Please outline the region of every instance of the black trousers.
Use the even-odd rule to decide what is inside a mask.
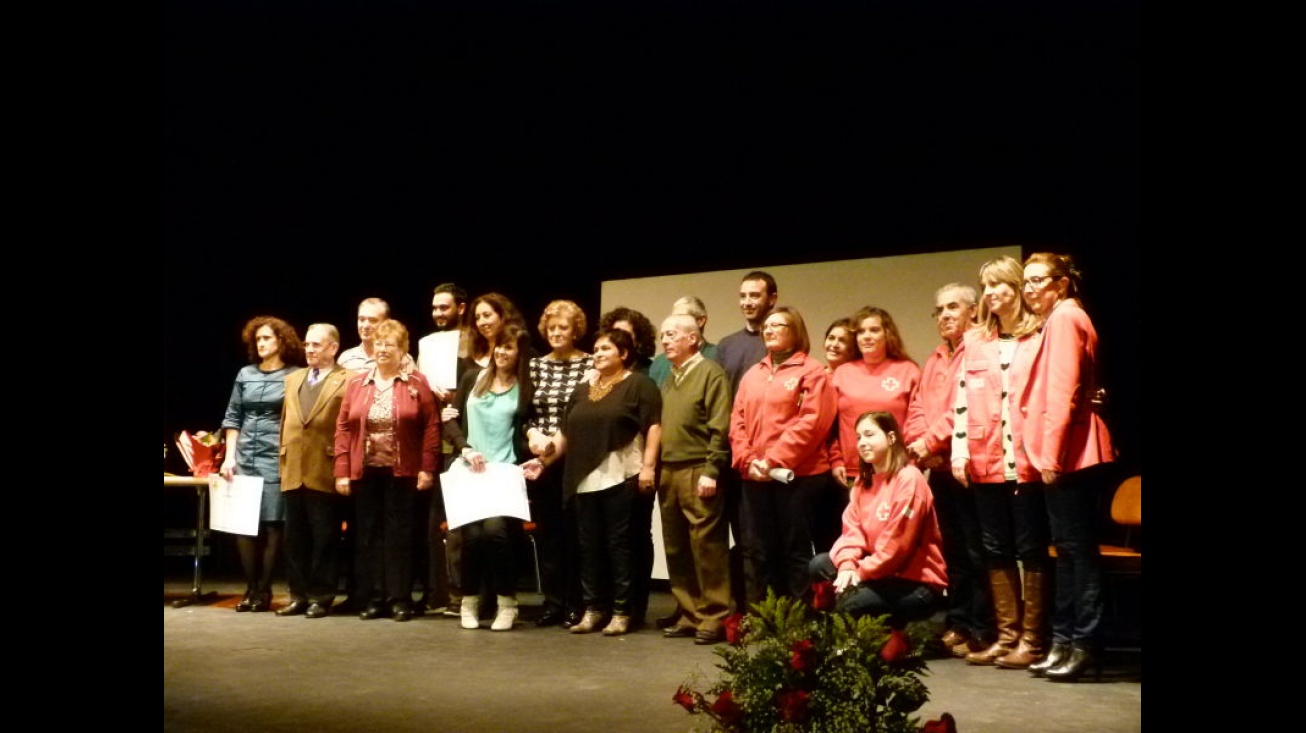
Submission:
[[[632,523],[638,489],[636,476],[604,490],[576,494],[576,500],[581,557],[581,581],[585,607],[589,609],[610,610],[617,615],[629,615],[634,611],[636,564],[635,540]]]
[[[991,641],[995,633],[991,595],[986,571],[982,536],[975,492],[959,483],[945,466],[930,470],[928,481],[933,497],[942,540],[948,578],[946,627],[960,629],[983,641]]]
[[[341,521],[344,498],[337,494],[304,488],[284,492],[287,510],[286,529],[286,564],[288,585],[292,599],[321,603],[328,606],[334,601],[340,569],[341,533]]]
[[[536,538],[545,610],[559,609],[579,612],[583,606],[580,573],[580,551],[575,515],[575,499],[564,503],[562,479],[566,459],[562,458],[545,469],[538,479],[528,484],[528,493],[531,504],[531,515],[536,525]]]
[[[358,594],[361,598],[376,602],[412,601],[413,555],[417,497],[416,477],[395,477],[391,469],[368,467],[360,480],[352,482],[358,530],[356,541],[355,569]]]
[[[811,495],[829,483],[830,472],[815,475],[796,477],[789,483],[743,481],[741,512],[745,566],[749,569],[747,593],[749,604],[764,600],[768,587],[774,589],[777,596],[805,597],[810,587],[808,565],[814,554],[810,530],[809,509]]]

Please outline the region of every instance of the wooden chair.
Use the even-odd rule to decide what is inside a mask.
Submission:
[[[1099,548],[1104,576],[1103,591],[1107,602],[1108,625],[1117,637],[1128,638],[1141,637],[1141,628],[1125,628],[1138,623],[1139,619],[1125,619],[1121,609],[1127,604],[1122,603],[1122,596],[1130,583],[1141,587],[1142,559],[1141,526],[1141,475],[1133,475],[1124,479],[1115,489],[1110,506],[1110,517],[1117,530],[1103,535],[1114,542],[1101,542]],[[1057,556],[1055,545],[1048,549],[1052,558]]]
[[[1141,538],[1142,518],[1141,495],[1141,475],[1133,475],[1124,479],[1115,490],[1110,509],[1110,515],[1118,530],[1114,538],[1119,544],[1101,543],[1100,548],[1104,575],[1103,590],[1106,602],[1107,623],[1117,641],[1131,648],[1141,647],[1141,613],[1126,615],[1125,609],[1133,608],[1141,612],[1142,545]],[[1136,597],[1131,598],[1128,593],[1132,589],[1136,591]]]
[[[1141,475],[1135,475],[1127,478],[1118,485],[1113,497],[1110,510],[1112,520],[1123,529],[1121,544],[1100,544],[1100,551],[1109,572],[1121,574],[1141,575],[1141,536],[1142,518],[1141,495]]]

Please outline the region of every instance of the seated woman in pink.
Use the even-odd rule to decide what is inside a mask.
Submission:
[[[855,423],[861,471],[843,518],[842,533],[829,552],[815,556],[808,567],[814,581],[833,580],[837,597],[835,610],[855,615],[888,615],[891,627],[900,628],[909,621],[929,619],[942,606],[947,580],[942,544],[931,492],[924,475],[910,462],[896,419],[887,411],[865,412]]]

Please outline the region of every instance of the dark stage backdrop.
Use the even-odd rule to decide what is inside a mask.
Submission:
[[[597,320],[603,280],[1005,246],[1071,252],[1088,273],[1086,302],[1101,334],[1109,419],[1127,459],[1141,463],[1141,3],[603,3],[202,3],[165,1],[164,434],[218,427],[235,372],[245,363],[239,329],[254,314],[277,314],[301,330],[312,321],[334,321],[352,347],[357,302],[382,296],[416,336],[428,331],[430,290],[441,281],[456,280],[473,294],[497,289],[513,298],[532,323],[549,299],[572,298]],[[713,313],[715,326],[737,320],[737,313]],[[174,450],[164,468],[183,470]]]

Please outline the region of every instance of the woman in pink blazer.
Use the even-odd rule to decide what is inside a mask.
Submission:
[[[1031,673],[1058,681],[1074,681],[1090,667],[1100,669],[1097,654],[1103,610],[1098,524],[1101,471],[1092,468],[1113,461],[1115,454],[1106,425],[1096,411],[1096,359],[1098,338],[1094,326],[1077,299],[1079,274],[1069,256],[1038,252],[1025,260],[1022,294],[1029,307],[1044,319],[1042,344],[1036,356],[1023,402],[1026,420],[1022,429],[1028,457],[1043,479],[1052,540],[1056,549],[1053,645],[1045,661],[1030,666]]]

